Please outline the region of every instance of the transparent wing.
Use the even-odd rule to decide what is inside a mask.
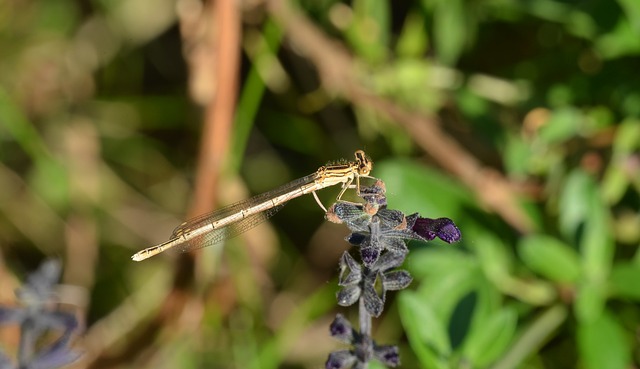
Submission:
[[[253,228],[278,212],[286,202],[303,194],[298,189],[316,180],[316,174],[311,174],[283,185],[273,190],[250,198],[196,217],[184,222],[173,231],[171,239],[179,239],[184,235],[190,234],[193,230],[210,225],[213,229],[209,232],[184,241],[175,248],[184,252],[201,248],[215,244]],[[282,203],[273,205],[258,213],[244,215],[244,211],[258,204],[267,203],[273,199],[280,196],[285,196]],[[219,228],[212,227],[216,222],[234,215],[240,214],[240,218],[235,222]]]
[[[263,212],[252,215],[245,218],[228,226],[216,229],[210,232],[186,241],[179,245],[176,249],[181,252],[186,252],[210,246],[239,235],[260,224],[278,212],[286,203],[274,207]],[[174,231],[174,238],[177,231],[180,232],[181,226]]]

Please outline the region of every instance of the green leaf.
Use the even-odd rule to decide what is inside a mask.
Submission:
[[[33,171],[30,175],[30,182],[34,191],[40,195],[47,203],[58,209],[65,209],[69,204],[69,187],[68,168],[59,162],[48,157],[43,157],[37,160]]]
[[[578,326],[577,334],[578,340],[578,347],[582,365],[587,369],[625,369],[631,367],[631,348],[628,340],[624,335],[624,331],[616,319],[612,315],[605,311],[599,318],[589,323],[583,323]]]
[[[456,248],[420,248],[412,252],[406,263],[407,268],[416,279],[421,279],[435,275],[442,275],[454,270],[463,269],[469,269],[477,267],[477,260],[471,256],[463,252]]]
[[[603,196],[609,204],[617,203],[621,199],[629,185],[629,178],[627,166],[629,158],[640,146],[640,121],[636,119],[627,119],[618,126],[613,144],[613,153],[610,164],[607,168],[603,181],[602,188]]]
[[[388,3],[375,0],[354,0],[353,5],[353,12],[354,16],[352,25],[347,31],[347,37],[359,54],[373,62],[381,61],[386,56],[388,43],[389,43],[390,11]]]
[[[539,137],[547,143],[552,144],[565,141],[575,136],[579,133],[581,127],[580,123],[582,119],[581,113],[576,108],[570,107],[572,108],[564,108],[555,110],[545,125],[541,127]]]
[[[484,367],[500,357],[511,341],[516,331],[517,321],[517,315],[514,309],[504,308],[499,311],[495,312],[490,318],[482,322],[482,324],[475,325],[469,334],[462,351],[463,356],[473,364],[473,367]]]
[[[467,41],[468,22],[465,16],[465,8],[462,0],[451,0],[447,1],[439,1],[436,5],[434,11],[434,28],[435,48],[439,60],[445,64],[450,65],[455,64],[461,55]]]
[[[444,217],[455,219],[464,207],[473,207],[474,202],[471,198],[469,192],[458,183],[447,177],[440,172],[406,160],[395,160],[376,163],[374,170],[377,177],[384,178],[387,188],[394,190],[386,193],[391,207],[402,209],[405,213],[419,212],[424,216],[433,218]]]
[[[604,283],[589,281],[582,286],[578,290],[574,306],[574,310],[577,318],[580,322],[590,322],[599,317],[604,309],[606,301],[606,291]]]
[[[532,235],[522,240],[519,246],[519,250],[520,256],[524,262],[530,269],[539,274],[554,281],[563,283],[576,282],[580,275],[580,266],[579,257],[576,251],[569,246],[556,239],[549,236],[541,235]]]
[[[569,174],[561,191],[559,203],[559,222],[560,228],[564,236],[570,239],[575,239],[575,233],[580,225],[586,220],[589,210],[589,201],[593,196],[597,196],[596,191],[596,186],[592,178],[584,172],[580,170],[575,170]]]
[[[433,307],[434,312],[438,318],[444,321],[449,319],[458,302],[465,296],[474,289],[481,277],[480,270],[475,267],[471,268],[461,268],[450,270],[446,272],[431,276],[419,284],[418,296],[427,304]]]
[[[399,308],[401,320],[411,346],[416,355],[424,367],[433,368],[446,368],[445,363],[441,360],[443,356],[449,355],[451,349],[449,343],[444,323],[438,320],[431,307],[427,304],[418,299],[414,293],[410,291],[404,291],[399,296]]]
[[[629,21],[625,17],[620,17],[613,30],[599,37],[595,43],[595,50],[605,59],[614,59],[629,55],[636,55],[640,53],[640,39],[637,30],[633,28]]]
[[[607,276],[612,265],[615,245],[611,227],[609,226],[612,220],[609,214],[609,209],[603,204],[600,193],[594,190],[593,194],[590,198],[586,199],[589,207],[588,214],[581,240],[580,246],[583,259],[583,269],[587,277],[592,280],[603,281]]]
[[[532,148],[528,143],[524,142],[522,138],[514,135],[509,135],[506,144],[503,157],[504,163],[509,173],[516,176],[523,176],[527,174],[529,170],[530,162],[529,158],[532,156]]]
[[[633,29],[637,32],[640,30],[640,2],[633,0],[616,0],[624,11],[627,18],[631,24]]]
[[[427,34],[425,31],[424,18],[421,13],[411,12],[407,16],[401,33],[397,43],[397,55],[403,60],[409,58],[421,58],[427,50],[428,46],[428,39]]]
[[[612,294],[617,297],[627,298],[636,300],[640,300],[640,265],[629,263],[622,263],[614,265],[609,280]]]
[[[513,262],[511,255],[507,251],[503,243],[493,235],[489,233],[482,234],[478,234],[472,238],[475,242],[474,246],[482,268],[489,279],[498,285],[509,277],[509,271]]]

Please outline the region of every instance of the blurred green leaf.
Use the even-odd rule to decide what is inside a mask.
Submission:
[[[628,118],[621,123],[617,128],[616,135],[613,144],[613,150],[615,155],[627,155],[633,153],[636,149],[640,148],[640,119]]]
[[[38,160],[38,159],[49,155],[47,148],[35,127],[27,118],[24,114],[19,105],[5,89],[0,84],[0,122],[4,128],[12,137],[33,160]]]
[[[471,237],[475,241],[474,248],[480,262],[481,267],[488,278],[498,285],[508,279],[513,262],[513,258],[507,251],[503,243],[493,235],[487,232],[487,233],[473,236],[468,234],[467,237]]]
[[[532,149],[530,145],[523,141],[521,137],[512,134],[508,136],[503,157],[504,163],[510,175],[518,177],[519,176],[523,176],[527,174],[529,170],[529,159],[532,155]]]
[[[617,0],[617,1],[624,11],[633,29],[638,33],[640,33],[640,2],[633,0]]]
[[[430,276],[429,278],[420,282],[416,295],[422,301],[428,305],[432,306],[433,312],[439,320],[444,322],[449,320],[453,311],[461,299],[474,290],[481,277],[477,268],[459,268],[435,275]]]
[[[481,324],[475,325],[466,339],[462,353],[465,359],[472,363],[474,367],[484,367],[497,359],[509,345],[516,331],[517,317],[516,313],[513,309],[507,308],[503,308],[496,312]]]
[[[583,259],[583,267],[588,279],[601,281],[605,279],[612,265],[615,245],[614,244],[612,230],[610,226],[612,221],[609,214],[609,210],[603,203],[599,191],[593,191],[590,197],[583,199],[588,205],[588,213],[580,243],[580,248]]]
[[[554,281],[564,283],[572,283],[577,281],[580,275],[580,266],[579,257],[576,251],[564,243],[552,237],[544,235],[532,235],[525,238],[520,242],[519,247],[520,256],[524,262],[530,269],[539,274]]]
[[[396,101],[406,107],[419,112],[432,113],[440,107],[444,98],[441,90],[435,86],[433,80],[438,80],[437,84],[456,85],[458,77],[455,73],[444,72],[435,67],[431,61],[421,58],[403,58],[376,68],[363,77],[369,80],[375,91]],[[386,123],[386,130],[378,127],[378,131],[387,132],[393,132],[399,130],[406,134],[406,130],[399,126]],[[380,114],[371,112],[369,119],[381,120]],[[364,109],[360,107],[359,111]]]
[[[425,278],[434,275],[445,274],[451,271],[461,269],[468,269],[477,268],[478,265],[476,259],[454,247],[455,248],[443,247],[411,250],[411,255],[406,262],[408,269],[415,278]]]
[[[589,323],[582,323],[578,325],[577,333],[579,353],[581,358],[581,363],[587,369],[626,369],[630,367],[631,363],[631,348],[622,328],[613,315],[605,311],[600,317]]]
[[[632,299],[637,301],[640,300],[640,265],[627,262],[625,263],[620,263],[613,266],[609,280],[612,295],[616,297]]]
[[[445,326],[442,323],[435,315],[429,305],[417,298],[413,292],[407,291],[403,291],[398,298],[398,303],[401,320],[412,348],[423,366],[429,368],[447,368],[446,364],[443,360],[451,351]]]
[[[526,367],[522,364],[526,358],[530,357],[546,342],[550,341],[562,325],[567,319],[567,308],[563,305],[558,304],[548,308],[541,314],[533,318],[532,322],[526,326],[514,341],[507,351],[496,364],[492,365],[492,369],[504,369]],[[565,351],[562,351],[563,356]],[[554,358],[559,361],[557,357]]]
[[[456,97],[456,102],[459,108],[468,116],[474,118],[480,118],[488,114],[491,106],[487,100],[476,93],[472,91],[468,88],[463,88],[458,91],[455,97]]]
[[[462,206],[472,206],[472,201],[469,192],[460,185],[440,172],[407,160],[393,160],[377,163],[374,168],[375,175],[384,179],[388,189],[387,196],[392,207],[403,209],[406,213],[417,212],[426,217],[448,217],[454,219],[460,213]]]
[[[576,299],[574,305],[574,311],[577,318],[580,322],[588,323],[599,317],[604,310],[607,296],[604,282],[588,281],[578,289]]]
[[[612,266],[614,248],[612,231],[609,225],[611,221],[606,208],[601,200],[600,195],[597,191],[593,191],[590,197],[583,199],[588,205],[588,214],[580,240],[580,248],[582,259],[582,268],[584,275],[583,283],[580,287],[575,307],[578,318],[582,321],[589,322],[600,316],[606,301],[606,279]]]
[[[465,16],[464,0],[450,0],[448,1],[438,1],[434,9],[434,43],[436,53],[439,60],[445,64],[450,65],[454,65],[461,55],[467,41],[468,21]]]
[[[640,146],[640,121],[636,119],[627,119],[618,126],[613,144],[613,153],[610,165],[608,165],[603,181],[602,188],[603,195],[607,202],[611,204],[619,201],[628,187],[630,180],[627,167],[630,159],[633,154]]]
[[[264,115],[269,119],[281,122],[277,125],[268,125],[264,133],[270,140],[299,153],[306,154],[321,152],[323,145],[322,139],[324,136],[318,125],[304,116],[298,116],[273,113]],[[305,140],[299,140],[298,137],[305,137]],[[286,130],[282,128],[286,126]]]
[[[562,108],[554,111],[550,118],[542,128],[540,129],[539,134],[540,139],[550,144],[555,144],[569,139],[575,136],[580,132],[582,115],[576,108]]]
[[[45,157],[37,160],[33,171],[30,176],[30,182],[35,192],[39,194],[49,204],[58,209],[66,209],[69,204],[69,182],[67,168],[58,162],[49,158]]]
[[[410,12],[407,16],[401,33],[397,42],[397,55],[402,58],[401,60],[407,59],[420,58],[428,50],[428,39],[427,34],[425,31],[425,22],[422,14],[415,12]]]
[[[564,236],[570,239],[575,239],[576,235],[575,233],[580,225],[584,222],[588,216],[590,199],[597,195],[595,184],[592,178],[584,172],[579,170],[575,170],[569,174],[561,190],[559,202],[559,226]]]
[[[347,37],[357,51],[359,55],[374,63],[382,61],[387,56],[387,47],[389,42],[390,10],[387,2],[372,0],[355,0],[353,3],[353,22],[347,31]]]
[[[619,18],[617,23],[611,32],[603,35],[596,40],[595,46],[598,53],[605,59],[615,59],[630,55],[638,55],[640,52],[640,37],[638,37],[638,30],[633,27],[627,19],[623,18]]]
[[[38,10],[34,22],[44,31],[53,32],[61,34],[70,33],[75,27],[77,22],[78,12],[75,3],[63,0],[47,0],[49,1],[38,2]]]

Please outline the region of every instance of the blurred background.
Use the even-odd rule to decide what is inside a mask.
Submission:
[[[129,259],[136,251],[166,240],[181,220],[274,188],[363,148],[374,161],[373,175],[386,182],[390,208],[453,219],[462,231],[462,243],[413,243],[405,266],[415,278],[409,290],[388,294],[385,313],[374,324],[374,339],[383,344],[399,344],[404,368],[640,368],[640,149],[640,2],[633,0],[530,0],[314,1],[254,0],[236,1],[164,0],[5,0],[0,3],[0,305],[15,306],[14,291],[43,260],[57,257],[64,262],[59,301],[73,308],[84,327],[75,342],[86,354],[75,367],[108,368],[322,368],[329,352],[341,346],[329,337],[328,325],[338,311],[357,321],[356,309],[336,306],[337,262],[346,245],[347,228],[325,222],[322,211],[310,196],[293,200],[270,221],[225,243],[187,254],[165,254],[137,264]],[[17,328],[0,328],[0,349],[14,353],[19,341]],[[319,194],[326,206],[336,199],[337,188]]]

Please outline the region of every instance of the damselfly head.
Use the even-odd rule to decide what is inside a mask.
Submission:
[[[364,176],[368,176],[372,169],[373,163],[366,155],[363,150],[357,150],[355,153],[355,157],[356,163],[358,167],[358,174]]]

